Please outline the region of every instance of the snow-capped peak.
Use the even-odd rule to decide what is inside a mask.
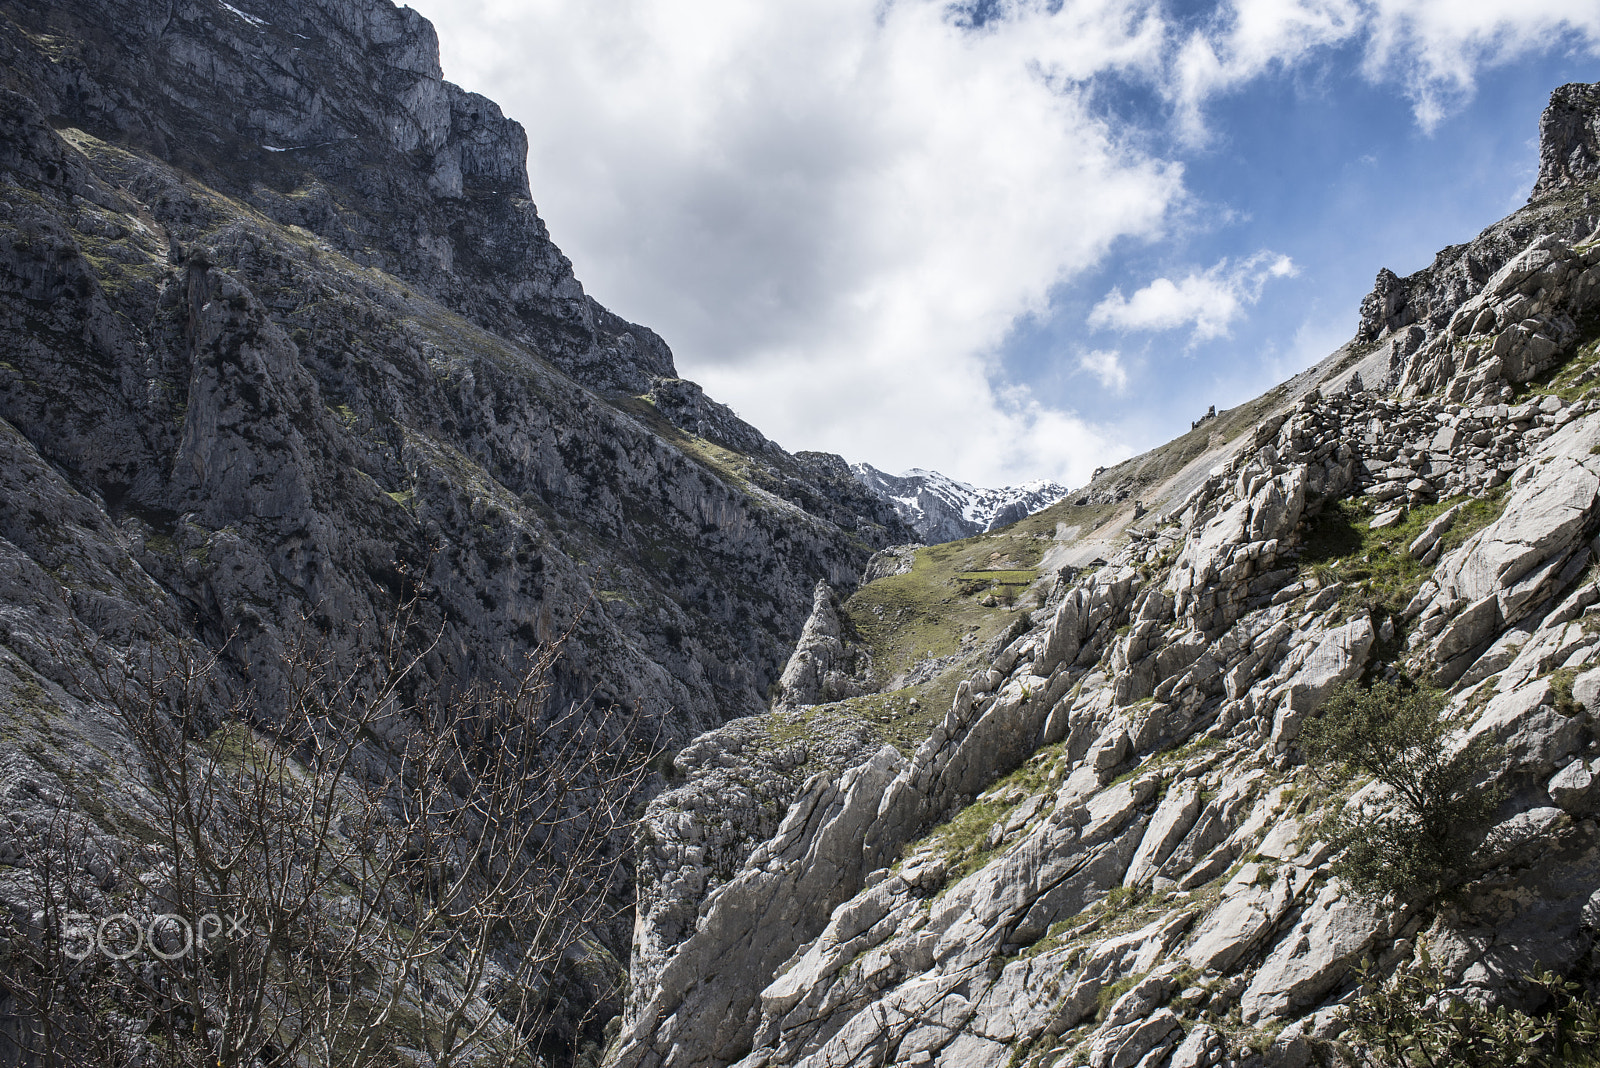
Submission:
[[[976,487],[934,471],[914,467],[895,477],[863,463],[851,465],[856,476],[866,487],[893,504],[899,514],[930,544],[959,539],[1007,525],[1062,498],[1069,488],[1041,478],[1018,485],[998,488]]]

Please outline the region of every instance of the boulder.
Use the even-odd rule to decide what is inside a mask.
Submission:
[[[1463,597],[1475,603],[1488,596],[1499,596],[1541,565],[1568,556],[1594,515],[1600,492],[1600,460],[1589,451],[1600,443],[1600,421],[1579,420],[1569,424],[1550,439],[1545,448],[1546,462],[1530,470],[1529,476],[1512,493],[1500,518],[1473,536],[1441,562],[1434,577],[1446,597]]]
[[[1348,967],[1388,926],[1387,915],[1368,899],[1355,895],[1339,882],[1326,884],[1293,928],[1278,942],[1242,996],[1241,1004],[1245,1020],[1252,1023],[1266,1017],[1283,1016],[1316,1003],[1346,976]]]
[[[1257,886],[1256,880],[1264,875],[1261,865],[1251,863],[1243,866],[1224,890],[1224,898],[1208,915],[1184,952],[1185,959],[1199,971],[1225,973],[1233,969],[1282,918],[1311,878],[1311,873],[1292,865]]]
[[[1544,788],[1556,804],[1569,812],[1588,812],[1594,810],[1595,792],[1595,783],[1600,782],[1594,774],[1594,768],[1579,759],[1552,775]]]
[[[1340,684],[1358,677],[1364,668],[1375,641],[1375,633],[1370,618],[1362,616],[1320,634],[1313,633],[1306,640],[1314,644],[1298,670],[1284,685],[1272,729],[1272,739],[1281,753],[1297,738],[1305,716],[1318,709],[1331,691]]]
[[[1186,781],[1175,786],[1168,792],[1151,821],[1123,881],[1123,885],[1130,887],[1144,885],[1152,879],[1162,863],[1185,836],[1195,821],[1201,809],[1200,791],[1197,784]]]

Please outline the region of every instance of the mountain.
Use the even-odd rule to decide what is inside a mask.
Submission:
[[[1006,526],[1066,496],[1068,489],[1050,480],[1033,480],[1018,486],[988,489],[971,486],[935,472],[914,468],[899,476],[889,475],[861,462],[850,466],[860,483],[893,506],[897,514],[916,530],[922,543],[931,544],[953,541]]]
[[[1600,84],[1558,88],[1541,121],[1540,175],[1528,205],[1404,279],[1382,270],[1351,342],[1277,388],[1097,477],[1089,488],[1005,529],[939,545],[886,550],[848,598],[819,594],[772,713],[700,737],[679,759],[679,781],[648,808],[630,996],[610,1066],[1062,1065],[1178,1067],[1409,1063],[1418,1049],[1439,1063],[1568,1062],[1589,1052],[1555,1047],[1556,1020],[1594,1012],[1600,749],[1600,570]]]
[[[1547,1008],[1592,1013],[1600,868],[1600,571],[1600,86],[1562,86],[1540,122],[1540,174],[1529,204],[1406,278],[1381,271],[1354,338],[1318,365],[1014,522],[930,546],[838,456],[786,452],[678,374],[666,342],[586,295],[531,202],[522,132],[490,102],[444,82],[427,21],[384,0],[0,1],[0,758],[0,1063],[113,1065],[866,1065],[1298,1066],[1437,1039],[1440,1060],[1556,1058]],[[913,471],[920,513],[989,524],[979,491]],[[1379,759],[1324,759],[1363,708]]]
[[[386,673],[402,664],[408,708],[492,690],[555,647],[549,703],[583,705],[602,723],[619,708],[638,718],[625,737],[596,726],[588,745],[622,757],[659,755],[728,720],[762,711],[811,610],[816,582],[851,589],[874,550],[915,536],[835,455],[789,455],[677,374],[666,342],[588,296],[529,199],[525,135],[489,101],[443,81],[432,26],[387,0],[1,2],[0,203],[0,700],[6,712],[7,856],[58,857],[39,837],[66,813],[89,813],[87,849],[122,859],[87,888],[160,913],[160,900],[138,896],[178,860],[144,852],[152,806],[169,797],[126,715],[128,693],[157,686],[163,665],[210,664],[195,738],[242,721],[270,755],[290,709],[384,690]],[[595,1041],[630,935],[631,877],[620,873],[609,919],[581,933],[562,965],[570,985],[551,1036]],[[368,732],[357,760],[372,768],[400,766],[401,737]],[[39,913],[25,878],[0,887],[13,916]],[[328,692],[307,696],[306,655]]]
[[[584,615],[584,654],[569,685],[644,701],[678,736],[760,708],[808,611],[817,578],[849,586],[872,550],[910,533],[831,456],[790,456],[676,375],[670,349],[648,329],[622,321],[585,294],[528,198],[524,134],[491,103],[441,80],[433,29],[412,11],[375,0],[256,4],[250,11],[210,1],[165,8],[111,0],[89,4],[7,3],[3,28],[10,83],[5,102],[6,239],[4,328],[11,341],[0,396],[20,466],[53,471],[51,503],[15,521],[56,523],[68,499],[89,511],[115,565],[165,590],[150,630],[232,635],[229,658],[242,671],[271,676],[283,636],[305,612],[325,613],[332,631],[383,617],[395,564],[433,578],[444,649],[519,648],[548,634],[590,599],[607,607]],[[453,652],[440,670],[471,678],[473,653]],[[18,546],[58,539],[14,530]]]

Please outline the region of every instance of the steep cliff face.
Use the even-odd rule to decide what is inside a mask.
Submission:
[[[1242,435],[1205,445],[1174,442],[1178,458],[1145,457],[1128,469],[1177,472],[1142,484],[1144,507],[1107,512],[1092,543],[1064,529],[1046,559],[1070,564],[1034,589],[1044,604],[1023,616],[991,662],[963,679],[943,720],[911,755],[886,746],[842,775],[831,771],[807,782],[765,840],[752,824],[743,865],[722,864],[691,925],[678,893],[675,933],[644,959],[610,1063],[621,1065],[1086,1065],[1109,1066],[1304,1065],[1337,1053],[1362,958],[1386,974],[1416,966],[1424,944],[1447,989],[1485,1004],[1538,1009],[1525,976],[1540,967],[1587,978],[1600,876],[1595,777],[1600,746],[1600,582],[1592,565],[1600,519],[1600,192],[1582,154],[1597,114],[1595,86],[1559,89],[1542,125],[1544,169],[1531,204],[1407,280],[1381,276],[1356,341],[1266,397]],[[1454,898],[1361,895],[1332,874],[1326,816],[1377,821],[1401,802],[1385,786],[1306,765],[1301,734],[1340,685],[1405,677],[1443,690],[1448,752],[1494,742],[1485,788],[1499,790],[1498,806],[1473,834]],[[680,853],[657,874],[667,881],[694,873],[697,858]]]
[[[442,80],[433,27],[414,11],[380,0],[333,0],[308,4],[265,1],[244,8],[206,1],[164,5],[109,1],[86,5],[8,3],[7,67],[48,118],[159,158],[284,225],[302,225],[359,265],[382,270],[513,343],[530,347],[586,384],[643,393],[653,376],[673,374],[671,353],[652,331],[624,322],[587,297],[529,201],[525,134],[491,102]]]
[[[382,655],[388,626],[409,618],[401,656],[422,656],[409,686],[441,695],[504,679],[531,652],[572,631],[557,669],[556,700],[643,710],[636,737],[595,737],[594,746],[675,748],[698,733],[761,710],[811,609],[817,581],[852,588],[874,549],[911,537],[889,509],[857,487],[839,457],[789,455],[678,377],[664,342],[588,299],[529,201],[522,132],[490,103],[441,80],[432,27],[386,1],[141,4],[99,0],[75,4],[0,3],[0,436],[6,492],[0,496],[0,757],[10,812],[4,855],[27,858],[0,891],[16,916],[32,916],[33,833],[66,811],[95,815],[103,849],[118,857],[127,814],[149,808],[151,785],[107,691],[84,682],[105,665],[139,666],[180,648],[219,656],[215,728],[231,695],[250,693],[265,722],[284,704],[288,650],[309,642],[336,674]],[[595,956],[626,953],[626,921],[595,931]]]
[[[612,697],[678,710],[668,734],[757,710],[807,612],[817,578],[849,586],[871,549],[906,532],[863,493],[841,495],[815,461],[793,459],[729,414],[716,441],[705,428],[679,429],[681,406],[637,400],[655,382],[678,383],[666,345],[587,299],[527,198],[524,135],[491,104],[441,80],[432,28],[413,12],[382,2],[167,5],[7,5],[3,35],[13,90],[5,99],[7,320],[4,417],[124,532],[124,546],[180,600],[196,605],[208,634],[235,633],[242,669],[271,672],[276,634],[307,609],[341,627],[381,616],[396,562],[435,582],[453,671],[471,676],[478,649],[512,649],[546,637],[593,597],[577,671]]]
[[[1540,172],[1529,200],[1537,200],[1565,190],[1578,190],[1600,177],[1600,102],[1596,102],[1596,86],[1574,83],[1557,89],[1541,118],[1540,129]]]

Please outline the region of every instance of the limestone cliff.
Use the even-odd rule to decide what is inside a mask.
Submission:
[[[589,678],[674,715],[677,731],[756,711],[807,614],[817,579],[849,586],[872,550],[907,532],[865,493],[841,493],[815,460],[793,458],[729,415],[713,430],[686,423],[659,383],[677,381],[667,346],[587,298],[529,202],[522,132],[492,105],[441,80],[432,28],[413,12],[379,0],[304,5],[128,4],[7,5],[0,31],[13,89],[4,101],[6,198],[3,416],[37,454],[121,531],[118,546],[183,602],[193,603],[208,634],[234,633],[240,669],[271,670],[273,634],[310,605],[340,626],[378,614],[395,563],[435,579],[453,648],[497,648],[535,641],[592,597]]]
[[[221,687],[212,722],[242,693],[269,719],[284,699],[286,649],[310,641],[337,671],[382,653],[385,631],[404,615],[420,691],[444,694],[503,679],[521,659],[575,627],[557,671],[557,699],[643,710],[638,736],[594,743],[675,748],[698,733],[760,710],[811,610],[816,582],[852,587],[875,548],[909,540],[911,531],[853,482],[839,457],[789,455],[678,378],[666,343],[588,298],[529,200],[523,133],[492,104],[442,80],[433,28],[411,10],[380,0],[17,3],[0,3],[0,405],[0,701],[8,857],[30,856],[27,837],[63,812],[95,813],[111,853],[124,817],[148,801],[149,784],[105,693],[83,683],[103,663],[140,664],[180,647],[217,654]],[[16,915],[28,916],[27,861],[0,892]],[[626,955],[626,921],[595,933],[595,956]]]

